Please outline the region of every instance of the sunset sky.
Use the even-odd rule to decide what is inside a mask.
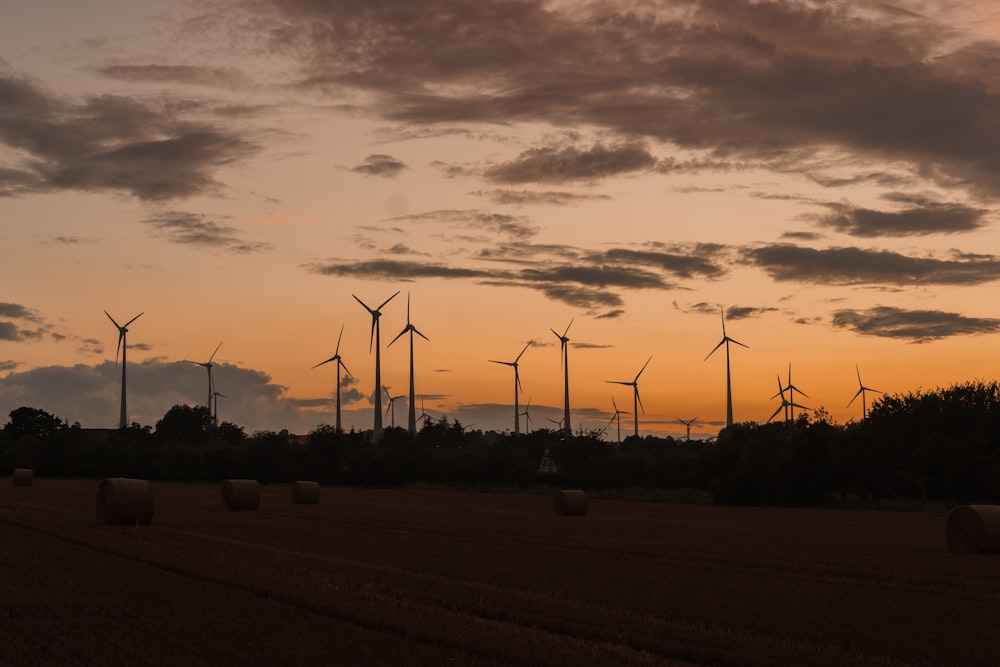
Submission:
[[[382,311],[383,346],[405,327],[408,293],[413,322],[429,339],[415,341],[416,390],[426,412],[482,428],[513,429],[513,372],[487,359],[511,361],[531,341],[519,365],[534,427],[551,427],[563,410],[558,333],[568,326],[573,428],[604,428],[616,404],[632,412],[632,389],[606,381],[630,381],[652,355],[640,381],[640,433],[683,435],[678,419],[699,418],[691,434],[712,437],[725,422],[725,355],[704,359],[722,337],[719,307],[725,308],[727,333],[749,348],[732,348],[734,418],[764,422],[777,407],[778,374],[809,394],[796,399],[813,410],[822,406],[840,423],[859,418],[857,364],[865,385],[891,394],[997,377],[1000,312],[995,295],[1000,272],[1000,10],[993,1],[822,2],[725,0],[652,2],[221,0],[206,2],[4,0],[0,22],[0,422],[19,405],[37,407],[89,428],[117,426],[120,389],[116,331],[104,311],[122,323],[141,313],[127,334],[129,419],[151,426],[174,404],[203,404],[208,383],[201,363],[223,342],[214,361],[220,418],[247,428],[304,432],[334,420],[335,367],[310,368],[333,354],[343,324],[342,358],[352,375],[343,386],[345,428],[371,428],[375,357],[369,353],[370,317],[351,295],[373,306],[401,291]],[[382,379],[394,396],[407,393],[408,349],[402,339],[382,351]],[[399,400],[394,421],[406,425],[406,400]]]

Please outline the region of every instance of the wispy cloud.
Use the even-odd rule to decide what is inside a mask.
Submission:
[[[886,211],[854,206],[848,203],[840,202],[825,204],[829,212],[815,217],[819,224],[856,237],[886,237],[919,236],[934,234],[950,234],[973,231],[987,224],[988,210],[957,203],[932,201],[921,198],[896,195],[894,199],[914,205],[896,211]]]
[[[832,323],[835,327],[848,329],[863,335],[904,339],[919,343],[955,336],[962,336],[995,333],[1000,331],[1000,319],[967,317],[957,313],[934,310],[909,310],[886,306],[879,306],[865,310],[844,309],[833,312]]]
[[[403,162],[389,155],[383,154],[373,154],[368,156],[359,164],[351,168],[351,171],[369,176],[390,178],[394,178],[399,175],[402,171],[408,168]]]
[[[473,191],[472,195],[488,198],[497,204],[518,206],[527,205],[545,205],[562,206],[594,201],[606,201],[611,199],[609,195],[597,194],[585,194],[557,191],[540,191],[501,189]]]
[[[656,160],[643,145],[632,143],[624,143],[611,146],[598,144],[588,148],[581,148],[574,146],[545,146],[525,151],[512,160],[485,169],[484,175],[487,180],[499,183],[558,183],[574,181],[596,181],[607,177],[649,170],[655,166]]]
[[[153,228],[158,235],[174,243],[188,245],[222,249],[240,253],[258,252],[272,249],[272,244],[263,242],[250,242],[241,238],[236,228],[222,224],[203,215],[177,211],[167,211],[148,216],[144,222]]]

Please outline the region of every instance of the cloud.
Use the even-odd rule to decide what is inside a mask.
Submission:
[[[13,371],[22,364],[16,361],[10,360],[0,360],[0,372],[6,372]]]
[[[597,145],[590,148],[547,146],[524,151],[514,159],[486,169],[484,175],[487,180],[500,183],[556,183],[572,181],[594,181],[611,176],[649,170],[655,166],[656,160],[641,144],[625,143],[613,146]]]
[[[441,0],[416,12],[409,3],[271,2],[247,4],[245,20],[233,19],[232,6],[214,15],[229,38],[243,29],[246,42],[292,58],[299,68],[298,86],[320,92],[349,90],[367,95],[366,112],[406,126],[433,131],[438,126],[529,123],[592,128],[631,147],[652,140],[726,164],[755,164],[783,171],[826,173],[814,158],[820,151],[836,158],[853,157],[858,176],[837,176],[847,182],[876,173],[871,163],[880,160],[916,177],[988,194],[1000,195],[1000,121],[997,76],[989,66],[1000,52],[995,41],[954,40],[955,31],[923,13],[898,11],[885,3],[826,3],[682,0],[663,4]],[[652,156],[635,151],[634,160],[578,160],[588,150],[542,148],[495,167],[491,176],[499,182],[541,182],[600,178],[650,167]]]
[[[238,253],[248,253],[269,250],[273,247],[270,243],[260,242],[249,242],[240,238],[235,228],[214,221],[203,215],[177,211],[167,211],[148,216],[143,222],[152,227],[159,236],[174,243],[223,249]]]
[[[21,157],[20,164],[0,172],[0,194],[70,190],[125,192],[141,200],[156,201],[217,193],[223,186],[213,177],[214,172],[258,152],[258,146],[227,125],[225,130],[209,121],[194,119],[191,114],[202,106],[184,103],[181,99],[163,100],[106,95],[75,101],[50,95],[30,80],[0,74],[0,143]]]
[[[170,83],[189,84],[225,88],[242,87],[251,83],[249,77],[234,68],[209,67],[182,65],[145,64],[147,65],[116,65],[100,68],[99,73],[110,78],[129,82]]]
[[[820,284],[856,285],[863,284],[907,285],[922,284],[955,285],[975,285],[991,282],[1000,278],[1000,259],[994,256],[968,255],[953,252],[951,260],[931,257],[914,257],[891,251],[845,247],[817,249],[788,244],[771,244],[743,251],[745,261],[762,269],[775,280]]]
[[[934,310],[908,310],[885,306],[879,306],[865,310],[844,309],[833,312],[832,323],[835,327],[848,329],[863,335],[907,339],[916,343],[921,343],[956,336],[987,334],[1000,331],[1000,319],[966,317],[956,313]]]
[[[734,320],[756,318],[766,313],[775,312],[779,309],[771,307],[759,307],[733,306],[726,310],[726,318],[730,320]]]
[[[963,204],[917,200],[915,206],[896,211],[884,211],[854,206],[848,203],[829,203],[825,205],[829,212],[816,218],[819,224],[856,237],[887,237],[920,236],[939,233],[948,234],[973,231],[986,225],[987,209],[970,207]],[[911,197],[903,200],[914,202]]]
[[[495,190],[470,192],[472,195],[489,198],[498,205],[548,205],[561,206],[593,201],[602,201],[611,200],[610,196],[597,194],[582,194],[566,192],[552,191],[539,192],[526,190],[494,189]]]
[[[13,341],[17,341],[21,339],[20,333],[17,327],[13,323],[0,321],[0,340]]]
[[[14,319],[22,319],[37,323],[41,322],[41,318],[33,311],[20,304],[0,302],[0,317],[4,317]]]
[[[526,240],[538,234],[538,227],[525,216],[501,214],[475,209],[444,209],[394,217],[388,220],[395,222],[428,223],[441,223],[463,231],[478,231],[498,235],[503,235],[515,240]]]
[[[351,171],[369,176],[383,177],[388,178],[394,178],[399,175],[402,171],[408,168],[403,162],[389,155],[381,154],[373,154],[366,157],[362,163],[351,168]]]

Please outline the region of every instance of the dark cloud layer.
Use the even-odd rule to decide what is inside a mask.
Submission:
[[[251,242],[242,239],[235,228],[211,220],[207,216],[177,211],[167,211],[147,217],[144,222],[153,228],[157,234],[174,243],[204,247],[223,249],[239,253],[245,253],[268,250],[272,247],[269,243]]]
[[[247,38],[298,60],[301,86],[321,90],[361,90],[374,96],[369,111],[391,120],[423,127],[461,123],[545,123],[558,127],[591,127],[620,138],[629,151],[561,146],[531,149],[487,172],[497,182],[545,182],[594,178],[648,168],[654,159],[638,143],[653,140],[704,154],[717,164],[757,164],[784,172],[825,173],[816,157],[822,152],[857,158],[860,174],[871,181],[875,162],[889,162],[917,176],[993,196],[1000,195],[1000,85],[990,66],[1000,55],[996,40],[954,47],[949,29],[918,12],[900,12],[883,3],[804,3],[791,0],[691,0],[659,4],[598,2],[554,4],[527,0],[433,0],[416,7],[406,0],[366,4],[332,0],[272,1],[236,4],[254,13]],[[232,14],[220,12],[219,18],[231,25]]]
[[[256,145],[230,128],[223,129],[209,121],[188,118],[183,110],[189,107],[180,100],[152,100],[106,95],[75,101],[53,96],[32,81],[0,73],[0,143],[22,156],[16,162],[0,165],[0,196],[61,190],[122,191],[143,200],[163,200],[216,192],[221,188],[213,172],[258,150]]]
[[[1000,279],[1000,258],[992,256],[975,256],[954,254],[950,260],[931,257],[914,257],[895,252],[851,247],[817,249],[788,244],[773,244],[746,250],[744,256],[747,262],[762,269],[775,280],[822,284],[929,285],[977,285]]]
[[[889,237],[918,236],[941,233],[946,234],[974,231],[986,224],[987,209],[975,208],[961,204],[924,201],[915,206],[896,211],[884,211],[858,207],[843,203],[827,203],[828,213],[819,217],[818,222],[837,231],[859,237]]]
[[[351,168],[351,171],[369,176],[393,178],[399,175],[399,174],[408,167],[401,161],[389,155],[383,154],[374,154],[368,156],[359,164]]]
[[[490,198],[495,204],[516,206],[527,205],[550,205],[561,206],[591,201],[610,200],[609,195],[591,194],[585,194],[555,191],[538,191],[503,189],[496,189],[487,191],[477,191],[469,194]]]
[[[995,333],[1000,331],[1000,319],[966,317],[957,313],[934,310],[908,310],[885,306],[880,306],[865,310],[844,309],[836,311],[832,317],[832,324],[836,327],[848,329],[863,335],[903,339],[919,343],[955,336],[962,336]]]

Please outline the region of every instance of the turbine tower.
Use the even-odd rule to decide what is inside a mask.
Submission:
[[[370,339],[370,353],[374,344],[375,354],[375,387],[373,428],[372,441],[376,443],[381,441],[383,433],[381,407],[382,403],[381,396],[380,350],[380,330],[379,321],[381,314],[380,310],[400,292],[399,290],[374,309],[369,307],[355,295],[351,294],[369,313],[372,318],[372,325]]]
[[[347,372],[347,376],[354,377],[347,368],[339,354],[339,348],[341,341],[344,328],[343,323],[338,339],[334,355],[328,359],[312,367],[314,369],[332,361],[337,361],[336,407],[336,420],[335,424],[336,432],[342,432],[341,411],[341,377],[340,373],[341,369]]]
[[[383,389],[389,402],[386,412],[386,416],[389,416],[391,410],[391,427],[395,429],[395,414],[394,405],[395,401],[405,397],[404,395],[391,396],[387,387],[383,387]]]
[[[221,341],[207,362],[190,362],[204,367],[207,369],[208,377],[208,399],[206,405],[211,414],[214,391],[214,386],[212,374],[213,363],[212,362],[216,353],[221,346],[222,342]]]
[[[127,412],[126,399],[126,352],[127,346],[126,335],[128,331],[127,327],[142,315],[144,311],[130,320],[124,325],[119,325],[105,309],[105,313],[119,331],[118,344],[116,350],[116,364],[119,350],[121,352],[122,368],[121,401],[119,427],[121,429],[127,429],[129,424]]]
[[[614,410],[614,414],[609,421],[608,424],[609,425],[617,419],[617,441],[619,445],[621,442],[621,426],[620,415],[629,413],[618,409],[615,401],[613,396],[611,396]]]
[[[566,335],[573,322],[572,318],[562,335],[558,334],[555,330],[550,328],[550,331],[560,340],[561,346],[561,362],[564,372],[564,414],[561,427],[567,437],[572,435],[570,416],[569,382],[568,377],[568,344],[569,340]]]
[[[723,335],[722,339],[712,351],[706,356],[706,360],[725,343],[726,355],[727,398],[727,427],[731,427],[734,423],[733,418],[731,383],[730,356],[729,344],[732,343],[748,348],[748,346],[729,337],[726,332],[724,314],[723,310],[720,306],[720,314],[722,318],[722,329]]]
[[[678,417],[676,421],[686,426],[686,441],[689,442],[690,440],[690,433],[692,424],[698,420],[697,415],[694,419],[686,420],[679,418]]]
[[[634,436],[639,437],[638,424],[638,411],[640,408],[644,411],[638,389],[637,382],[640,376],[650,361],[651,361],[652,355],[649,358],[631,382],[625,381],[605,381],[607,382],[633,387],[633,404],[634,426]]]
[[[410,355],[409,374],[409,395],[408,418],[408,431],[410,435],[416,435],[416,429],[415,396],[414,389],[414,358],[413,335],[415,333],[429,342],[429,339],[416,328],[410,321],[410,296],[408,292],[407,303],[407,324],[403,329],[389,344],[390,347],[395,341],[408,332],[410,333],[409,340],[409,351]]]
[[[507,365],[513,367],[514,371],[514,433],[515,437],[519,435],[519,406],[518,399],[521,388],[521,384],[519,380],[518,361],[530,345],[532,343],[529,341],[517,356],[514,361],[510,362],[493,360],[487,360],[493,363]]]
[[[866,397],[866,392],[871,391],[882,394],[885,393],[876,389],[865,387],[862,383],[859,369],[856,364],[856,369],[859,386],[858,392],[853,396],[851,400],[847,405],[848,408],[860,394],[861,395],[863,412],[862,416],[863,420],[867,418]]]

